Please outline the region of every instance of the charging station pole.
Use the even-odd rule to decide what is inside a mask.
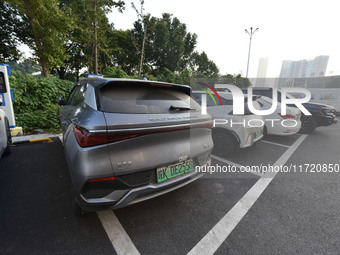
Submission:
[[[5,64],[0,64],[0,97],[2,97],[3,104],[2,104],[1,108],[5,113],[9,121],[9,123],[12,135],[16,135],[22,131],[22,128],[16,127],[15,119],[12,100],[13,100],[12,95],[9,84],[9,80],[10,70],[9,66]]]

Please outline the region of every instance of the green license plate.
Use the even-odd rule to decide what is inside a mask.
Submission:
[[[182,162],[181,162],[164,167],[158,168],[157,169],[157,182],[160,183],[176,177],[192,171],[194,169],[192,160],[187,160]]]
[[[255,138],[257,138],[261,136],[262,135],[262,131],[260,131],[255,134]]]

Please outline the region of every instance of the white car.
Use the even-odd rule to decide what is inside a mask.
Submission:
[[[244,103],[245,115],[233,115],[233,98],[231,93],[227,92],[218,92],[222,103],[221,105],[217,96],[213,94],[210,95],[206,94],[207,104],[207,111],[214,119],[213,135],[214,147],[214,154],[221,156],[231,154],[237,151],[241,148],[249,147],[258,141],[263,137],[263,128],[265,127],[258,124],[263,121],[263,117],[255,115],[249,111],[247,104],[247,96]],[[201,104],[202,93],[203,94],[207,93],[203,91],[192,91],[192,97]],[[252,98],[254,107],[257,109],[262,109],[256,100],[257,96]]]
[[[9,125],[9,123],[4,111],[1,108],[2,103],[2,98],[0,95],[0,159],[3,155],[7,155],[10,154],[12,145],[12,140]]]
[[[301,120],[300,122],[301,115],[301,111],[297,108],[291,107],[287,107],[286,111],[286,115],[281,115],[281,103],[278,102],[276,110],[271,114],[265,116],[265,125],[264,134],[275,135],[283,135],[281,136],[296,134],[300,130],[301,126]],[[271,108],[272,104],[272,99],[268,97],[263,96],[259,98],[258,97],[257,101],[260,105],[262,110],[267,110]]]

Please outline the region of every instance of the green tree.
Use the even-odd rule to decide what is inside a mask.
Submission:
[[[22,19],[29,24],[26,33],[20,35],[20,39],[23,43],[27,44],[33,51],[34,56],[37,58],[41,66],[44,77],[48,77],[50,67],[57,65],[61,65],[67,57],[66,51],[63,46],[66,39],[66,33],[68,30],[68,26],[72,25],[72,19],[66,16],[64,12],[59,7],[59,2],[56,0],[7,0],[18,12]]]
[[[125,71],[128,75],[132,75],[138,72],[139,57],[136,53],[135,44],[134,46],[132,32],[129,30],[124,31],[122,30],[114,30],[109,32],[108,39],[108,51],[109,57],[112,61],[112,66],[118,66]]]
[[[107,0],[61,0],[61,4],[66,11],[67,11],[74,21],[74,25],[68,33],[68,39],[64,45],[64,47],[70,56],[64,63],[64,70],[74,72],[78,75],[81,68],[87,65],[89,73],[90,72],[98,74],[106,65],[110,65],[112,61],[109,48],[109,38],[113,30],[113,26],[109,24],[107,14],[114,8],[118,8],[121,12],[124,8],[124,2],[120,0],[119,1]]]
[[[157,75],[163,72],[166,67],[169,71],[173,72],[182,70],[188,67],[189,61],[197,42],[197,36],[187,32],[186,25],[177,18],[168,13],[164,13],[161,18],[152,17],[149,15],[145,15],[143,20],[147,29],[145,30],[143,28],[142,20],[140,19],[135,22],[132,31],[136,45],[142,45],[145,31],[146,31],[144,67],[147,66],[146,70],[150,70],[153,75]],[[142,54],[138,47],[136,47],[138,54]]]
[[[21,56],[18,49],[18,36],[21,32],[21,31],[25,30],[25,24],[18,16],[18,12],[7,3],[2,0],[0,2],[0,58],[0,62],[4,62],[16,60]]]
[[[90,61],[92,69],[95,74],[98,74],[98,57],[101,51],[105,52],[106,44],[107,43],[105,35],[109,27],[108,20],[106,14],[114,7],[118,7],[121,12],[124,7],[124,1],[118,1],[118,2],[110,0],[88,0],[86,8],[88,15],[85,22],[88,26],[82,31],[86,31],[88,28],[88,33],[89,43],[92,47],[92,61]]]
[[[249,79],[245,77],[244,77],[240,74],[230,75],[232,74],[225,74],[227,75],[222,75],[217,78],[216,83],[225,84],[231,84],[241,88],[246,88],[251,86],[251,83]]]
[[[192,55],[191,61],[190,63],[190,67],[196,77],[218,77],[219,71],[219,70],[216,64],[208,58],[207,54],[204,51],[200,54],[196,52],[195,51]]]
[[[30,74],[34,72],[41,71],[41,68],[38,63],[37,63],[32,59],[24,59],[23,61],[17,62],[13,61],[9,62],[11,73],[15,74],[16,73],[24,75],[25,74]]]

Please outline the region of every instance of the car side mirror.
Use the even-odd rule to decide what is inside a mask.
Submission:
[[[1,107],[3,103],[3,99],[1,95],[0,97],[0,105]]]
[[[64,97],[59,97],[58,100],[58,104],[61,106],[66,105],[66,101],[65,101]]]

